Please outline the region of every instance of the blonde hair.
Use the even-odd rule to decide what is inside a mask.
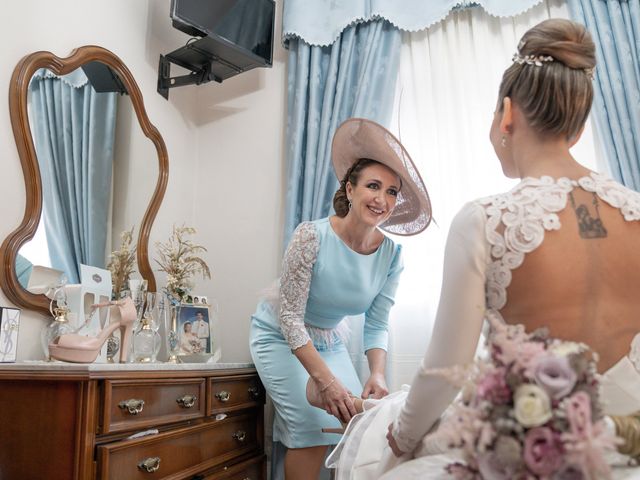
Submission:
[[[504,72],[499,91],[499,107],[501,111],[504,97],[509,97],[517,104],[532,128],[536,129],[541,135],[550,136],[564,135],[568,140],[576,137],[584,125],[589,113],[593,98],[593,90],[591,76],[596,63],[594,44],[589,33],[582,24],[563,19],[549,19],[538,24],[526,32],[519,44],[517,58],[552,57],[552,61],[532,62],[515,62]]]

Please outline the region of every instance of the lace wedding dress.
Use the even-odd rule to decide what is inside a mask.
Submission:
[[[473,360],[484,319],[489,313],[502,319],[501,312],[508,311],[507,290],[515,275],[514,270],[523,265],[526,256],[532,254],[545,243],[545,237],[562,228],[561,217],[568,220],[566,209],[570,203],[578,223],[579,237],[585,241],[607,238],[607,225],[615,229],[640,219],[640,194],[624,187],[605,176],[593,173],[580,179],[524,178],[512,191],[467,204],[455,218],[447,241],[442,292],[431,343],[411,386],[384,399],[375,407],[356,417],[349,426],[341,442],[328,459],[327,464],[337,468],[336,479],[341,480],[449,478],[443,468],[456,460],[455,453],[437,442],[437,435],[427,434],[458,393],[441,377],[428,374],[429,370],[468,364]],[[631,351],[601,376],[602,398],[608,414],[627,414],[640,410],[640,334],[631,343]],[[640,468],[628,467],[628,458],[617,454],[611,457],[614,478],[640,478]],[[385,435],[391,422],[395,439],[402,451],[413,452],[398,459],[390,452]],[[552,319],[551,307],[539,301],[544,307],[533,314]],[[575,199],[591,195],[592,209]],[[600,218],[600,201],[607,205],[606,221]],[[519,323],[519,317],[504,316],[512,323]],[[569,292],[567,303],[576,302]],[[563,304],[555,303],[556,310],[562,310]],[[520,278],[520,286],[528,284]],[[556,264],[561,268],[562,258]]]

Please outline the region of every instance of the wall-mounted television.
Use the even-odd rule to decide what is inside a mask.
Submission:
[[[177,86],[203,83],[213,80],[220,82],[235,75],[257,67],[268,67],[272,65],[275,10],[275,0],[172,0],[170,14],[173,26],[189,35],[199,38],[190,40],[186,45],[160,58],[158,92],[168,99],[168,89]],[[170,66],[171,62],[191,71],[189,75],[170,79]]]

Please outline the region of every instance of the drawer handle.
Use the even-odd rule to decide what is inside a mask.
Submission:
[[[197,398],[197,396],[193,395],[184,395],[176,400],[176,401],[181,407],[186,408],[190,408],[194,406],[196,402]]]
[[[240,442],[244,442],[246,439],[246,432],[241,430],[237,430],[232,436],[232,437]]]
[[[159,470],[161,461],[160,457],[150,457],[143,460],[138,464],[138,468],[149,473],[153,473]]]
[[[127,400],[121,401],[118,405],[120,409],[125,410],[132,415],[136,415],[142,412],[145,402],[141,399],[131,399]]]
[[[250,396],[254,399],[256,399],[260,397],[260,391],[259,387],[255,386],[252,386],[248,388],[248,392]]]
[[[228,392],[223,390],[223,391],[216,393],[215,396],[218,400],[224,403],[229,401],[231,397],[231,394]]]

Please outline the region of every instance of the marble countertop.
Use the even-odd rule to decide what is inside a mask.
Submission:
[[[133,371],[174,371],[207,370],[253,368],[255,364],[249,363],[179,363],[175,364],[158,362],[159,363],[92,363],[88,364],[70,363],[55,361],[24,361],[13,363],[0,363],[0,371],[13,371],[11,370],[29,371],[33,370],[54,372],[57,371],[96,372]]]

